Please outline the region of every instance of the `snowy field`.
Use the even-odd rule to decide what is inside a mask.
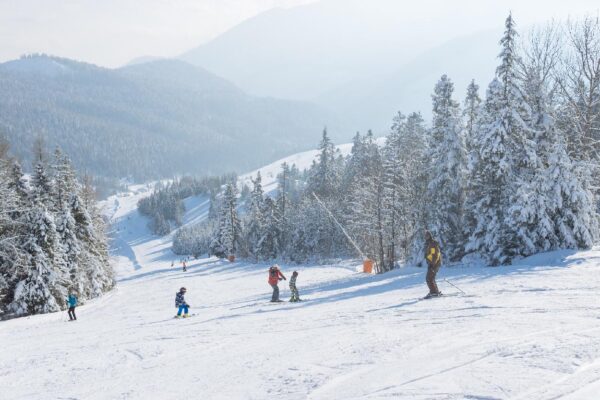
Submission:
[[[294,268],[299,271],[298,285],[304,302],[271,304],[266,266],[203,259],[192,262],[184,274],[169,250],[170,238],[158,238],[147,233],[146,222],[135,210],[137,200],[148,193],[141,185],[134,194],[110,198],[105,210],[114,222],[114,260],[119,279],[117,290],[77,309],[79,321],[68,323],[66,313],[21,318],[0,323],[0,399],[374,399],[597,399],[600,392],[600,309],[598,301],[600,251],[547,253],[530,258],[510,268],[442,268],[438,281],[447,298],[419,300],[426,292],[423,269],[407,268],[382,275],[367,275],[355,272],[360,263],[354,260],[326,266],[282,266],[288,278]],[[187,299],[195,316],[186,320],[175,320],[174,295],[181,285],[188,287]],[[188,199],[186,222],[201,220],[209,205],[205,198]],[[447,278],[468,293],[461,295],[443,280]],[[282,298],[290,294],[283,283]]]

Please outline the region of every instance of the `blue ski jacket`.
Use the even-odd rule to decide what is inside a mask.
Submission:
[[[76,307],[78,302],[78,300],[76,296],[74,295],[69,295],[67,300],[69,307]]]

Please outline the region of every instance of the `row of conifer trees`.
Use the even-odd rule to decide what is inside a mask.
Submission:
[[[51,157],[47,155],[41,141],[37,141],[35,150],[36,162],[31,176],[24,175],[20,163],[9,155],[7,142],[2,142],[0,154],[0,318],[58,311],[65,308],[68,294],[75,293],[81,302],[98,296],[114,287],[113,271],[110,265],[107,240],[105,234],[105,224],[96,206],[95,194],[89,179],[79,180],[67,156],[57,149]]]
[[[324,132],[318,157],[308,171],[300,172],[292,166],[283,164],[276,196],[263,194],[260,175],[254,180],[253,187],[240,206],[236,183],[227,184],[214,209],[219,209],[206,224],[181,231],[174,242],[178,251],[246,256],[258,260],[284,259],[298,262],[357,254],[343,233],[316,199],[320,198],[362,250],[375,261],[379,271],[389,270],[399,262],[420,261],[424,229],[429,229],[440,242],[447,262],[475,258],[494,265],[511,263],[515,259],[543,251],[564,248],[589,248],[598,239],[597,188],[600,132],[600,71],[585,69],[600,62],[600,25],[597,18],[588,18],[562,26],[552,25],[535,31],[525,40],[520,40],[510,15],[500,44],[499,65],[483,101],[476,82],[470,83],[462,107],[455,98],[453,81],[444,74],[432,90],[432,123],[427,127],[419,113],[397,114],[386,140],[376,140],[371,133],[355,136],[352,151],[343,157]]]

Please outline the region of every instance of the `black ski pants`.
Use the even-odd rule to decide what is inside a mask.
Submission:
[[[273,287],[273,292],[271,301],[278,301],[279,299],[279,289],[277,284],[271,284],[272,289]]]
[[[69,307],[68,311],[69,319],[71,320],[75,320],[77,319],[75,313],[75,307]]]

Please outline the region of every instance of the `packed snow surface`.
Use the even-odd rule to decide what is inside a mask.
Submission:
[[[299,271],[298,285],[303,302],[271,304],[266,265],[254,265],[243,262],[230,263],[211,258],[191,261],[185,274],[169,249],[170,237],[158,238],[148,233],[145,220],[134,207],[139,198],[148,194],[148,189],[140,185],[132,194],[113,197],[105,205],[105,212],[113,220],[114,261],[119,281],[116,291],[76,309],[80,320],[68,323],[66,312],[0,322],[0,399],[458,399],[596,399],[600,390],[600,313],[598,301],[600,251],[546,253],[526,259],[511,267],[442,267],[438,281],[447,298],[420,300],[426,292],[423,269],[405,268],[381,275],[367,275],[354,271],[360,262],[349,260],[329,265],[281,266],[288,278],[294,269]],[[182,285],[188,288],[187,299],[195,316],[184,320],[175,320],[174,295]],[[206,198],[188,199],[186,222],[199,221],[207,211]],[[445,282],[446,278],[466,292],[466,296]],[[282,282],[282,298],[289,298],[286,282]]]

